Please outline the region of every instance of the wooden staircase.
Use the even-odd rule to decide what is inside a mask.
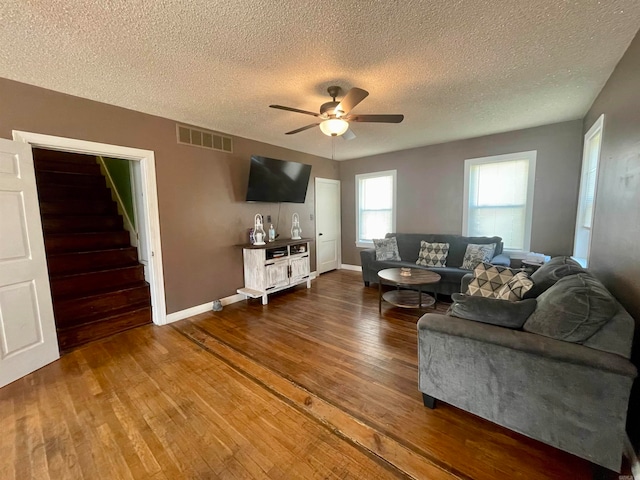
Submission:
[[[65,350],[131,328],[151,322],[151,306],[149,286],[144,279],[143,266],[138,262],[137,249],[131,246],[129,234],[123,227],[123,222],[95,157],[34,148],[33,153],[55,319],[60,350]]]

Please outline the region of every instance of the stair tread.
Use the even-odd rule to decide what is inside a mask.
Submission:
[[[87,255],[99,253],[116,252],[124,252],[132,250],[136,250],[136,247],[130,246],[125,247],[106,248],[95,250],[85,251],[69,252],[53,253],[47,256],[48,258],[55,257],[73,256],[82,255]]]
[[[74,296],[73,295],[57,296],[53,299],[55,305],[59,307],[67,303],[71,303],[75,301],[88,301],[102,297],[140,289],[149,288],[149,284],[143,280],[142,281],[138,280],[129,284],[118,286],[114,288],[110,288],[84,293]]]
[[[66,279],[75,278],[93,274],[97,274],[109,272],[114,272],[140,268],[140,267],[144,268],[143,264],[136,263],[136,264],[121,266],[102,268],[89,270],[81,272],[77,272],[61,274],[54,274],[50,275],[50,281],[60,281]]]
[[[121,317],[125,315],[134,314],[140,312],[146,311],[148,310],[151,314],[151,306],[131,305],[135,308],[119,311],[116,313],[110,312],[109,311],[110,315],[103,317],[91,319],[85,323],[67,327],[57,327],[57,331],[62,332],[67,332],[84,326],[107,321],[111,321],[117,317]]]

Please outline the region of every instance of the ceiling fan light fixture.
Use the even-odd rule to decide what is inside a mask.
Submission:
[[[326,120],[320,123],[320,128],[323,133],[328,136],[338,136],[342,135],[347,131],[349,127],[349,123],[344,120],[335,118]]]

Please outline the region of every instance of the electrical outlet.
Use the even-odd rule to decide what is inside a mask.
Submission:
[[[271,215],[267,215],[267,223],[272,223],[272,219]]]
[[[310,220],[313,221],[314,220],[314,216],[312,212],[310,215]]]

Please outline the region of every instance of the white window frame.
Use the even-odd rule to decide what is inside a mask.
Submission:
[[[578,203],[576,214],[576,223],[574,235],[574,243],[573,258],[579,262],[584,268],[588,267],[595,209],[591,209],[590,228],[584,225],[585,210],[587,205],[587,179],[589,164],[588,159],[590,142],[599,132],[600,136],[600,142],[597,148],[597,154],[595,174],[595,186],[593,194],[593,205],[595,208],[596,200],[603,138],[604,134],[604,120],[605,116],[603,113],[594,123],[585,135],[584,138],[582,162]]]
[[[462,234],[469,237],[469,230],[468,226],[469,216],[469,189],[470,173],[471,167],[476,165],[496,163],[527,159],[529,164],[527,183],[527,194],[525,210],[525,222],[524,243],[523,250],[503,249],[511,258],[523,258],[530,249],[532,225],[532,219],[536,164],[537,150],[513,153],[470,159],[466,159],[464,169],[464,193]],[[498,237],[500,232],[495,232]]]
[[[392,197],[392,220],[391,233],[396,231],[397,194],[397,170],[388,170],[386,171],[375,172],[364,174],[357,174],[355,177],[355,190],[356,196],[355,200],[356,214],[356,246],[360,248],[369,248],[373,247],[373,242],[370,240],[360,240],[360,198],[361,180],[380,177],[392,176],[392,186],[393,190]]]

